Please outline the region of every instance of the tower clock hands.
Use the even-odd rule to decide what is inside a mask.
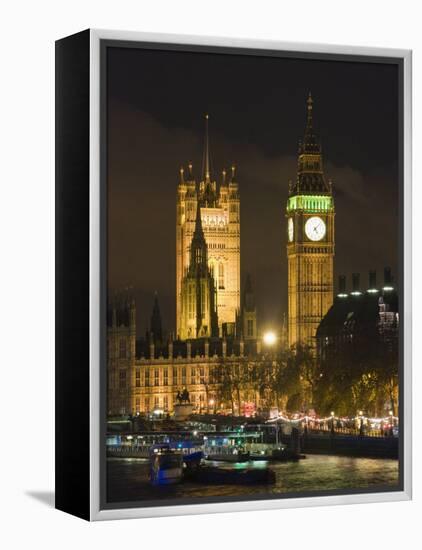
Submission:
[[[313,241],[317,241],[321,240],[324,236],[326,232],[326,227],[324,221],[320,218],[315,216],[308,219],[305,225],[305,232],[308,238]]]

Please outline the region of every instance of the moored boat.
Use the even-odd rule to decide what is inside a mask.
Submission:
[[[239,463],[246,462],[250,460],[250,453],[240,451],[236,453],[213,453],[205,454],[204,457],[206,460],[218,462]]]
[[[150,447],[150,480],[153,485],[166,485],[180,482],[182,480],[183,470],[183,454],[179,451],[172,450],[167,446],[157,446]]]

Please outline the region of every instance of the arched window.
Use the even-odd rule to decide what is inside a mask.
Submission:
[[[223,263],[219,263],[218,270],[218,287],[219,289],[223,289],[225,288],[224,279],[224,265]]]

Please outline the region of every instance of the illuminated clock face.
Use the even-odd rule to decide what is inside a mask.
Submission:
[[[319,241],[324,238],[326,231],[326,226],[324,222],[320,217],[315,216],[308,219],[305,224],[305,232],[307,237],[312,241]]]
[[[294,233],[294,227],[293,220],[294,219],[290,218],[288,220],[288,236],[289,242],[291,242],[293,241]]]

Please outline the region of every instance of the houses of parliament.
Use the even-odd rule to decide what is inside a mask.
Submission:
[[[180,169],[180,178],[177,187],[176,222],[176,331],[171,338],[164,336],[158,300],[156,295],[149,330],[145,338],[138,338],[136,330],[136,302],[127,292],[109,299],[108,314],[108,402],[108,415],[131,414],[147,414],[155,410],[172,413],[178,392],[187,388],[194,411],[203,412],[231,410],[238,415],[262,409],[268,405],[254,389],[243,389],[235,404],[221,394],[221,364],[233,371],[261,361],[269,351],[257,326],[257,311],[251,278],[247,275],[242,281],[240,265],[241,211],[241,185],[238,181],[235,166],[223,171],[217,181],[211,165],[209,130],[209,119],[206,115],[203,159],[200,176],[196,178],[192,163]],[[286,230],[288,285],[288,323],[281,322],[276,345],[292,348],[300,342],[314,346],[318,325],[333,304],[334,205],[331,182],[325,179],[320,145],[313,130],[313,100],[309,94],[306,106],[306,125],[303,139],[299,144],[297,174],[295,182],[290,182],[286,206],[280,208],[280,217]],[[279,262],[286,261],[280,252]]]

